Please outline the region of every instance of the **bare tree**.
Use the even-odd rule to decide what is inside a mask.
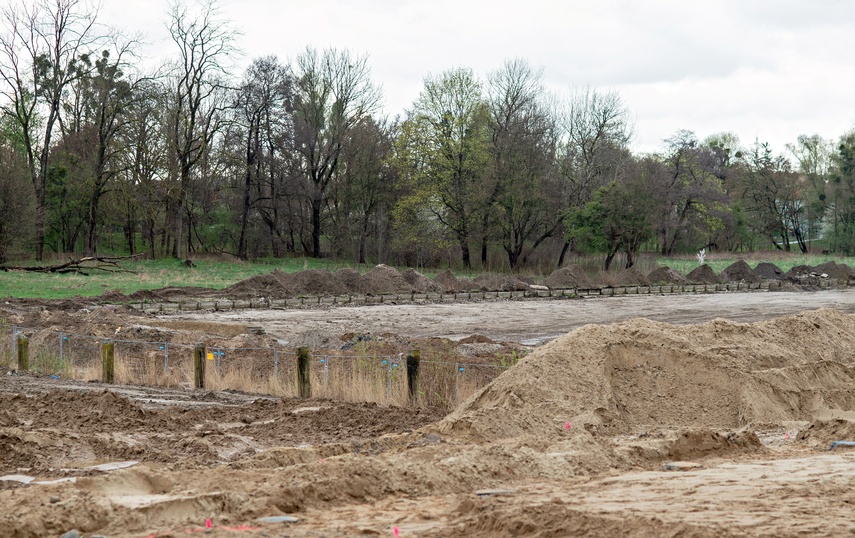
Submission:
[[[355,127],[342,154],[343,170],[332,184],[331,217],[335,231],[332,235],[340,254],[346,244],[355,244],[354,262],[365,264],[370,228],[374,220],[376,231],[382,231],[382,225],[376,226],[376,216],[383,206],[388,205],[395,193],[393,171],[388,164],[394,133],[397,127],[394,123],[368,118]],[[379,241],[379,232],[375,236]]]
[[[355,127],[378,109],[381,99],[381,91],[371,80],[366,56],[354,56],[346,50],[327,49],[320,53],[312,48],[308,48],[297,57],[294,65],[296,82],[294,105],[295,149],[300,159],[300,166],[309,188],[309,201],[311,208],[311,253],[313,257],[321,257],[322,216],[327,190],[333,178],[339,171],[341,155],[348,136]]]
[[[487,204],[496,210],[485,212],[483,226],[485,239],[488,227],[488,215],[494,214],[502,245],[507,253],[510,267],[514,270],[523,258],[527,249],[533,249],[557,231],[560,224],[560,207],[556,207],[554,164],[557,140],[557,128],[555,116],[546,104],[540,73],[536,72],[523,60],[515,59],[507,62],[489,76],[487,88],[492,136],[492,166],[491,183],[485,186],[489,196]],[[482,243],[482,264],[486,263],[486,238]]]
[[[791,238],[795,240],[802,252],[807,252],[805,208],[804,200],[807,184],[792,170],[789,161],[782,156],[774,157],[768,143],[756,143],[744,156],[744,166],[739,180],[741,188],[741,199],[750,218],[750,224],[757,233],[765,237],[779,250],[791,251]]]
[[[169,29],[171,37],[179,49],[179,57],[170,86],[170,114],[169,127],[175,171],[178,181],[173,218],[174,230],[172,254],[177,259],[184,254],[183,239],[184,223],[183,219],[194,169],[203,157],[219,127],[220,112],[225,108],[227,70],[224,62],[237,50],[233,45],[236,34],[220,17],[216,0],[207,0],[196,4],[196,13],[189,12],[185,4],[176,2],[171,7]]]
[[[731,172],[727,163],[726,153],[732,151],[718,145],[713,146],[700,143],[692,131],[681,130],[665,141],[668,146],[661,160],[665,170],[659,175],[657,198],[659,202],[659,212],[655,225],[661,253],[664,257],[672,255],[682,243],[693,243],[691,251],[701,246],[712,247],[711,238],[715,229],[720,227],[730,210],[727,206],[727,196],[724,181]]]
[[[278,257],[280,253],[278,236],[280,232],[280,187],[278,162],[286,148],[291,150],[293,134],[290,112],[292,97],[292,79],[287,70],[274,56],[255,59],[248,69],[237,97],[238,122],[244,130],[244,178],[238,247],[238,256],[243,259],[248,258],[248,237],[251,214],[258,213],[267,224],[273,255]]]
[[[3,113],[12,118],[19,124],[30,176],[34,186],[36,201],[36,236],[37,258],[41,260],[44,256],[46,192],[52,137],[61,112],[63,94],[68,86],[88,71],[90,64],[88,57],[98,37],[93,32],[97,11],[81,0],[40,0],[34,3],[24,2],[8,5],[0,11],[2,30],[0,37],[0,79],[2,79]]]

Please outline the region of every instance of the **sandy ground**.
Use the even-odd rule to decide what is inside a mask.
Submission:
[[[751,322],[823,307],[832,308],[849,313],[855,312],[855,289],[831,289],[810,293],[762,292],[610,297],[575,299],[492,301],[448,304],[404,305],[382,305],[351,307],[332,307],[324,309],[240,310],[229,312],[183,313],[163,318],[226,322],[262,326],[270,333],[286,340],[299,340],[307,334],[328,335],[347,333],[393,333],[415,337],[442,337],[458,339],[474,334],[480,334],[497,341],[509,341],[532,345],[540,344],[589,323],[613,323],[639,317],[681,325],[704,322],[719,318],[742,322]]]
[[[239,311],[162,316],[159,320],[261,326],[278,339],[336,338],[343,333],[391,334],[406,338],[484,336],[538,347],[524,360],[447,416],[439,410],[320,400],[280,399],[242,393],[105,385],[0,371],[0,476],[0,527],[11,537],[56,536],[75,528],[84,536],[175,537],[204,532],[206,536],[544,536],[827,536],[854,533],[855,448],[828,449],[833,441],[855,439],[855,357],[855,293],[844,289],[809,293],[736,293],[676,296],[329,308],[324,310]],[[120,311],[108,323],[137,323]],[[266,522],[259,517],[294,516],[298,521]],[[20,313],[20,319],[35,324],[35,314]],[[134,461],[116,469],[93,466]],[[57,322],[42,310],[45,326]]]

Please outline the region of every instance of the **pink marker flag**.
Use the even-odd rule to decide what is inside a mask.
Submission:
[[[205,522],[205,525],[208,529],[212,528],[212,520],[209,518],[207,518]]]
[[[567,430],[571,429],[571,423],[568,421],[567,421],[564,426],[564,429]]]
[[[393,529],[393,533],[395,538],[399,538],[399,529],[396,525]]]
[[[785,439],[789,439],[789,434],[787,431],[785,434]]]

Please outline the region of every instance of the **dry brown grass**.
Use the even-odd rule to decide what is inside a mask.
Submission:
[[[359,346],[346,355],[314,355],[309,363],[313,397],[347,401],[375,402],[387,405],[408,405],[408,391],[406,373],[406,358],[397,355],[391,356],[381,355],[369,346]],[[248,349],[222,349],[210,347],[206,364],[205,388],[209,390],[230,390],[287,397],[297,397],[296,350]],[[114,383],[123,384],[192,389],[194,385],[193,346],[116,340],[114,344]],[[58,332],[37,331],[30,335],[30,371],[86,381],[102,380],[101,343],[100,338],[75,336],[64,343],[63,360],[60,364]],[[466,365],[462,371],[454,359],[444,361],[422,356],[418,396],[420,405],[450,409],[488,383],[502,371],[492,364]],[[0,338],[0,365],[10,368],[16,367],[13,338]],[[445,348],[431,351],[441,357],[452,356]]]

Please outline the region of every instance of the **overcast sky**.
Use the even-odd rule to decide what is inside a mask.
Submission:
[[[746,0],[668,1],[450,0],[222,0],[223,14],[244,34],[237,40],[244,56],[236,61],[237,74],[255,57],[274,54],[287,61],[309,45],[319,48],[337,47],[368,55],[374,80],[383,86],[387,114],[402,114],[418,96],[425,75],[467,65],[483,78],[507,59],[521,56],[543,71],[547,88],[562,95],[581,87],[617,91],[634,118],[636,151],[655,151],[680,128],[695,131],[700,138],[722,131],[734,131],[745,145],[757,139],[771,143],[777,153],[801,134],[815,134],[834,139],[855,126],[855,58],[851,44],[855,33],[855,2],[844,0]],[[100,20],[128,32],[141,31],[149,43],[143,57],[150,59],[176,54],[166,32],[168,1],[103,0]]]

